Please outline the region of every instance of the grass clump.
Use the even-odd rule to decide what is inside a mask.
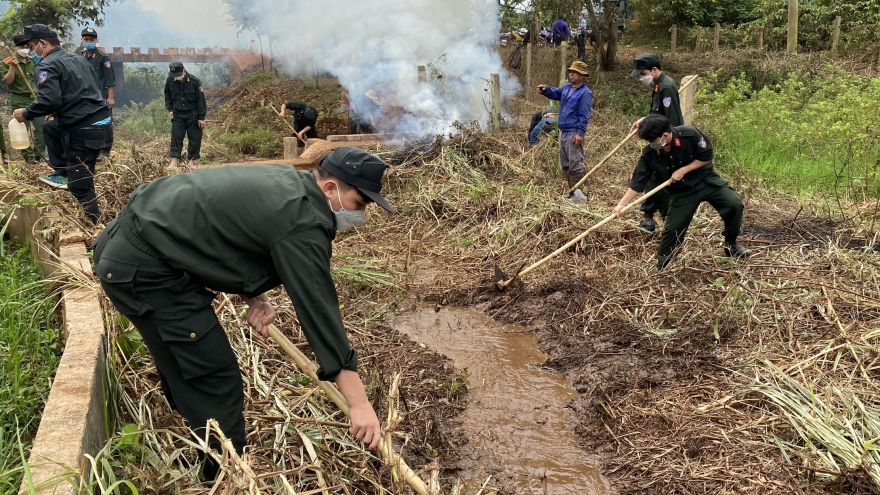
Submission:
[[[119,115],[122,122],[118,127],[125,135],[132,139],[142,139],[146,136],[150,138],[154,138],[166,135],[170,135],[171,123],[164,105],[164,99],[160,98],[145,104],[133,103],[130,107],[126,107],[123,115]]]
[[[782,83],[753,89],[742,74],[708,91],[704,96],[708,123],[712,130],[720,163],[735,164],[745,172],[760,177],[770,184],[796,193],[833,192],[845,191],[855,197],[876,195],[880,186],[877,179],[880,150],[877,126],[878,110],[876,102],[880,96],[880,78],[871,78],[837,71],[828,77],[808,77],[792,72]]]
[[[7,244],[0,255],[0,326],[0,368],[3,378],[0,384],[0,493],[16,493],[22,480],[22,457],[26,458],[30,450],[30,443],[38,427],[43,406],[48,396],[52,380],[60,358],[58,334],[53,328],[54,318],[53,314],[54,300],[46,297],[47,285],[25,249],[10,252]]]
[[[247,155],[264,156],[273,156],[281,154],[282,150],[282,146],[277,133],[270,129],[260,128],[252,128],[249,130],[238,133],[231,133],[218,136],[218,141],[227,146],[235,152]]]

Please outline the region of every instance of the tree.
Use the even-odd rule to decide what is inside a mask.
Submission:
[[[22,33],[23,26],[39,23],[44,24],[55,30],[62,36],[69,34],[70,27],[74,24],[93,24],[98,27],[103,25],[104,8],[114,0],[10,0],[11,6],[0,22],[0,28],[8,40],[12,35]]]
[[[601,4],[588,1],[584,3],[588,12],[590,25],[593,33],[594,45],[597,55],[597,64],[600,69],[606,71],[614,71],[619,33],[618,28],[618,16],[621,6],[621,0],[602,0]],[[601,11],[597,12],[597,6],[601,7]]]

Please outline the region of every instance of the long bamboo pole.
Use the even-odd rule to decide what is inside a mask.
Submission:
[[[570,188],[569,193],[572,193],[580,187],[594,172],[600,168],[615,154],[637,134],[637,129],[632,131],[613,149],[578,182],[574,186]],[[693,77],[678,90],[680,96],[684,90],[694,83],[699,77]]]
[[[553,252],[537,262],[522,270],[506,281],[498,281],[497,286],[502,290],[509,286],[512,282],[544,264],[551,259],[560,254],[584,238],[592,232],[607,223],[615,219],[616,215],[612,213],[604,219]],[[671,178],[631,203],[622,209],[622,214],[633,208],[671,184]]]
[[[328,382],[319,380],[316,373],[318,366],[304,354],[273,324],[268,324],[268,332],[271,337],[293,361],[300,370],[308,375],[335,404],[349,417],[350,411],[347,402],[341,392],[335,386]],[[394,450],[389,436],[382,436],[378,447],[378,451],[387,464],[397,468],[402,477],[413,490],[420,495],[428,495],[428,491],[424,482],[406,463]]]

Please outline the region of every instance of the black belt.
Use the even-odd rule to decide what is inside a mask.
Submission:
[[[134,214],[123,208],[116,219],[124,236],[137,248],[148,255],[160,259],[164,259],[164,256],[158,251],[138,233],[134,221]]]
[[[110,126],[109,125],[101,126],[89,125],[91,126],[86,126],[78,128],[81,130],[101,130],[106,129]]]

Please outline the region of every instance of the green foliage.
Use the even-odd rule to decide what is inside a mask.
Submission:
[[[51,381],[59,361],[60,349],[57,332],[52,329],[54,300],[46,297],[47,283],[42,280],[42,275],[32,262],[26,249],[13,252],[8,251],[0,259],[0,327],[0,372],[3,378],[0,382],[0,493],[17,493],[23,474],[21,467],[22,461],[30,451],[29,441],[35,433],[38,426],[43,406],[48,396]]]
[[[830,48],[835,16],[841,16],[841,52],[859,53],[880,39],[878,32],[878,22],[880,22],[880,0],[851,0],[847,1],[829,0],[808,0],[799,2],[798,41],[799,45],[809,50]],[[765,38],[769,43],[771,48],[782,48],[786,42],[787,26],[787,3],[767,0],[760,0],[760,4],[756,9],[756,24],[770,29],[771,36]]]
[[[70,27],[75,24],[86,24],[91,23],[97,26],[103,25],[103,9],[113,0],[10,0],[11,5],[0,23],[0,29],[7,38],[22,32],[22,26],[38,23],[45,24],[57,31],[61,35],[68,35]]]
[[[803,191],[848,189],[865,194],[877,195],[879,183],[877,176],[880,159],[880,129],[877,124],[880,111],[876,103],[880,97],[880,78],[868,78],[830,69],[831,75],[826,77],[812,76],[805,73],[792,73],[782,83],[753,90],[743,74],[709,91],[706,116],[714,139],[720,164],[735,164],[764,178],[767,182],[790,190]]]
[[[154,64],[124,64],[124,88],[116,97],[117,103],[123,105],[129,105],[135,103],[143,105],[163,96],[164,87],[167,77],[167,72],[160,69],[158,65]]]
[[[282,153],[282,145],[279,137],[276,132],[269,129],[259,128],[252,128],[235,133],[224,134],[216,138],[231,149],[241,154],[259,156],[273,156]]]
[[[129,114],[125,116],[120,115],[121,123],[118,128],[124,133],[134,139],[142,139],[146,136],[155,137],[170,133],[171,123],[164,105],[164,97],[155,100],[145,105],[134,103],[124,110]]]
[[[724,24],[739,24],[754,20],[760,0],[633,0],[632,5],[640,25],[658,25],[664,32],[670,25],[689,26],[694,25],[709,26],[717,22]]]

